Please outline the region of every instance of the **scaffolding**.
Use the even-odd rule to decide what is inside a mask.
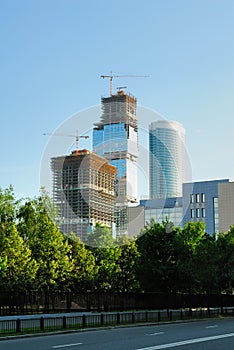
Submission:
[[[53,175],[53,200],[58,209],[59,213],[58,220],[61,231],[67,234],[73,232],[83,240],[86,240],[87,235],[98,222],[111,228],[114,222],[115,189],[116,167],[109,164],[107,160],[87,150],[77,150],[68,156],[55,157],[51,159],[51,167]]]

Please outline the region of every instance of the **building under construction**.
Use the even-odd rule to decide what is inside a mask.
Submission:
[[[128,234],[128,207],[137,202],[137,170],[138,148],[138,123],[136,113],[136,108],[137,102],[136,98],[120,89],[116,94],[106,98],[102,98],[102,114],[99,122],[95,124],[93,131],[93,148],[94,152],[108,160],[113,165],[117,167],[116,186],[116,194],[115,215],[116,229],[117,235],[123,235]]]
[[[115,185],[116,171],[116,167],[112,165],[104,158],[87,150],[76,150],[68,156],[55,157],[51,159],[51,165],[53,176],[53,199],[58,209],[59,213],[58,218],[61,231],[67,234],[73,232],[85,242],[88,233],[91,232],[96,223],[100,223],[111,228],[114,226]]]

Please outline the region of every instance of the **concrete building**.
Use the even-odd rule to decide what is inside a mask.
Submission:
[[[180,123],[173,121],[160,120],[151,123],[149,127],[149,195],[150,199],[154,199],[178,197],[182,197],[182,184],[185,179],[185,129]]]
[[[222,209],[219,209],[220,201],[219,197],[220,195],[219,190],[219,186],[229,184],[229,179],[219,179],[221,180],[205,181],[201,182],[185,183],[183,185],[183,225],[187,222],[197,222],[201,221],[205,223],[206,227],[206,232],[212,235],[216,233],[220,232],[220,214],[226,205],[224,200],[227,187],[223,187],[222,193],[221,206]],[[224,222],[226,219],[224,213],[223,215],[222,224],[224,228]]]
[[[137,169],[138,147],[138,130],[136,112],[137,99],[121,90],[116,94],[106,98],[102,98],[102,114],[99,122],[95,124],[93,132],[93,151],[97,154],[107,159],[113,165],[117,168],[116,185],[115,191],[116,195],[115,213],[116,231],[118,235],[128,234],[128,207],[137,202]]]
[[[59,211],[58,223],[62,232],[68,234],[72,231],[85,242],[87,235],[98,222],[110,228],[114,227],[115,182],[116,170],[114,166],[109,164],[107,160],[87,150],[75,150],[71,155],[56,157],[51,159],[51,165],[53,176],[53,199]]]
[[[234,225],[234,182],[227,182],[225,183],[219,183],[218,186],[218,206],[219,228],[219,232],[224,232],[229,230],[230,226]]]
[[[133,207],[128,207],[128,237],[134,237],[138,236],[141,232],[145,225],[145,208],[142,206],[135,206]]]

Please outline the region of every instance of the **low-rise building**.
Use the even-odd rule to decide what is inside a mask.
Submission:
[[[216,233],[220,232],[219,215],[219,193],[218,189],[221,185],[230,183],[228,179],[221,179],[219,180],[203,181],[199,182],[185,183],[183,185],[183,225],[187,222],[204,222],[206,227],[206,232],[212,235]],[[222,199],[222,203],[224,202]],[[224,204],[221,205],[224,206]]]

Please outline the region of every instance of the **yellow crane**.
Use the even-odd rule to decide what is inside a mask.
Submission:
[[[55,133],[43,133],[43,135],[57,136],[64,137],[71,137],[75,138],[76,146],[76,150],[77,152],[78,148],[79,139],[82,138],[86,139],[90,137],[87,135],[78,135],[78,132],[75,133],[77,134],[71,134]]]
[[[112,96],[112,92],[113,78],[122,78],[126,77],[129,78],[127,77],[134,78],[141,77],[145,78],[150,76],[146,75],[113,75],[111,71],[110,74],[111,75],[101,75],[100,77],[104,79],[104,78],[108,78],[110,81],[110,96]]]

